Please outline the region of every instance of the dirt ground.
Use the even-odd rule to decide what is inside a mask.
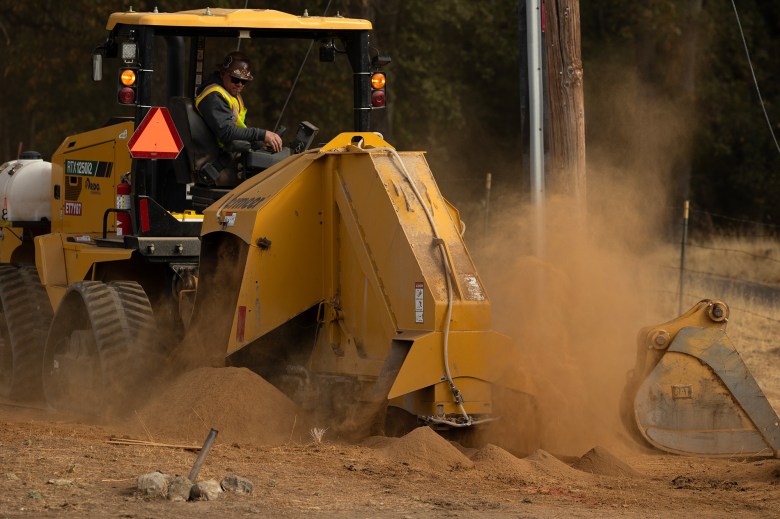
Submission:
[[[320,443],[311,434],[314,424],[305,424],[292,402],[259,376],[240,368],[200,368],[175,380],[122,421],[108,425],[0,401],[0,517],[112,517],[135,518],[223,517],[510,517],[514,518],[691,517],[780,517],[780,459],[735,457],[724,459],[670,455],[643,447],[628,437],[617,417],[617,403],[627,369],[633,366],[638,325],[658,323],[676,315],[676,298],[660,291],[655,295],[667,304],[662,308],[651,296],[637,297],[639,271],[592,253],[571,254],[572,240],[565,240],[563,259],[573,262],[571,269],[552,269],[538,261],[512,257],[505,271],[518,272],[507,291],[493,290],[495,325],[533,352],[528,363],[518,364],[537,375],[539,405],[548,411],[544,449],[519,458],[491,443],[468,449],[452,444],[429,428],[418,428],[401,438],[373,437],[359,444],[342,443],[334,429],[326,430]],[[732,302],[729,336],[775,409],[780,409],[780,325],[776,308],[736,299]],[[212,427],[220,431],[197,480],[218,480],[233,474],[252,480],[255,490],[249,495],[224,493],[215,501],[177,502],[142,496],[137,490],[137,476],[154,471],[188,476],[200,447]],[[539,273],[547,276],[546,308],[532,293]],[[194,447],[110,443],[111,438],[135,439]],[[692,294],[690,303],[713,294],[704,288]],[[504,277],[491,284],[499,289]]]
[[[282,394],[247,370],[232,368],[207,368],[172,385],[165,395],[168,404],[152,403],[127,422],[110,426],[75,420],[41,409],[31,409],[7,403],[0,406],[0,517],[110,517],[143,518],[271,516],[276,517],[417,517],[659,517],[684,516],[717,517],[780,517],[780,459],[709,459],[668,455],[641,448],[629,440],[573,456],[557,458],[540,450],[522,460],[491,444],[478,449],[459,448],[428,428],[419,428],[401,438],[372,437],[359,445],[343,444],[325,434],[320,444],[287,417],[272,416],[287,405]],[[252,495],[222,494],[216,501],[176,502],[141,496],[136,489],[137,476],[157,470],[167,474],[188,475],[198,453],[178,447],[115,444],[108,441],[114,437],[199,446],[208,434],[208,423],[223,428],[199,473],[198,480],[219,479],[235,473],[254,483]],[[212,384],[243,388],[242,393],[224,392],[215,400],[204,396]],[[259,413],[241,402],[262,395]]]

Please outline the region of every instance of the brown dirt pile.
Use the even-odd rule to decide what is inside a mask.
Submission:
[[[455,447],[429,427],[425,426],[415,429],[403,437],[387,442],[376,442],[379,452],[389,459],[416,469],[424,471],[446,471],[455,469],[474,468],[474,463],[470,460]]]
[[[557,482],[582,480],[589,478],[543,450],[538,450],[526,458],[518,458],[502,448],[492,444],[488,444],[477,452],[471,458],[475,463],[478,470],[501,480],[519,482],[532,485],[553,481]]]
[[[502,448],[492,444],[488,444],[473,455],[471,459],[475,462],[476,468],[480,471],[503,480],[517,480],[524,484],[535,484],[539,482],[539,475],[533,464],[523,459],[518,458]]]
[[[643,476],[627,464],[616,457],[603,447],[597,446],[590,450],[571,466],[575,469],[595,474],[619,477],[629,477],[636,478]]]
[[[581,472],[574,469],[554,456],[543,450],[539,449],[531,455],[523,459],[532,464],[539,473],[548,476],[557,480],[581,480],[588,477]]]
[[[219,431],[217,442],[263,445],[279,445],[290,440],[294,432],[296,441],[307,431],[302,422],[302,415],[297,406],[282,393],[263,378],[246,368],[219,368],[203,367],[184,373],[163,389],[139,412],[133,424],[133,429],[143,437],[150,436],[156,441],[175,439],[192,441],[199,445],[212,427]]]

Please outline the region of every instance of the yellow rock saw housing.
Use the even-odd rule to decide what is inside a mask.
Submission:
[[[53,408],[100,416],[130,410],[154,383],[194,366],[231,364],[249,367],[296,400],[304,415],[349,437],[384,432],[398,434],[423,423],[468,440],[474,430],[497,434],[491,439],[516,452],[530,452],[539,442],[534,390],[517,344],[491,329],[491,303],[462,236],[464,226],[456,209],[443,198],[422,151],[399,151],[371,129],[371,114],[385,107],[387,57],[369,51],[369,21],[339,17],[294,16],[273,10],[204,9],[171,13],[113,13],[107,23],[107,37],[92,54],[93,78],[101,81],[107,60],[124,115],[107,115],[107,124],[66,136],[49,163],[32,153],[0,166],[0,189],[6,189],[0,236],[0,394],[16,399],[44,401]],[[729,310],[723,302],[705,300],[677,319],[641,331],[636,364],[624,394],[623,418],[638,440],[675,453],[779,456],[780,421],[725,334]],[[253,149],[248,142],[230,144],[227,168],[220,165],[225,153],[192,103],[207,64],[239,39],[260,39],[264,45],[292,38],[319,46],[321,62],[346,61],[350,67],[342,86],[352,91],[352,127],[321,137],[316,124],[303,120],[281,153]],[[144,133],[149,113],[163,118],[159,137]],[[156,156],[158,143],[174,144]],[[129,145],[140,141],[150,148],[138,150]],[[22,182],[34,174],[45,181]]]
[[[370,81],[391,59],[369,52],[370,21],[340,17],[295,16],[273,10],[206,9],[168,13],[117,12],[108,17],[106,41],[93,53],[94,78],[101,79],[105,62],[117,61],[117,101],[131,108],[134,116],[113,118],[104,126],[65,138],[51,163],[51,222],[35,239],[34,266],[5,265],[0,270],[0,301],[6,310],[8,333],[7,392],[14,395],[38,394],[54,407],[90,413],[104,409],[108,402],[134,395],[138,380],[152,380],[166,363],[178,369],[214,362],[247,365],[292,396],[306,411],[341,423],[345,433],[367,433],[372,424],[398,431],[418,423],[457,429],[487,425],[501,414],[495,388],[502,386],[522,401],[531,388],[517,372],[512,342],[490,329],[490,302],[461,235],[463,226],[457,211],[442,196],[422,152],[399,152],[371,129],[371,112],[384,108],[386,81]],[[316,125],[303,121],[288,148],[277,154],[246,148],[236,149],[234,175],[214,176],[210,168],[220,149],[193,105],[193,94],[202,79],[211,40],[296,38],[319,45],[321,61],[346,60],[352,69],[342,84],[353,91],[353,127],[315,143]],[[138,142],[145,115],[155,106],[167,109],[184,146],[174,160],[155,159],[146,153],[130,156],[127,143]],[[29,323],[10,308],[46,307]],[[117,216],[130,215],[130,232],[117,235]],[[116,201],[129,183],[131,187],[129,210]]]

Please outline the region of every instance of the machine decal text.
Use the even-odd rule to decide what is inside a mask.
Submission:
[[[236,198],[232,200],[225,204],[224,208],[229,209],[252,209],[256,207],[265,200],[265,197],[249,197],[245,198]]]
[[[424,309],[423,304],[424,290],[424,284],[421,282],[415,282],[415,323],[424,323]]]
[[[64,211],[65,215],[74,216],[82,216],[82,204],[79,202],[65,202]]]
[[[672,385],[672,395],[673,399],[692,399],[692,387],[689,385]]]
[[[70,160],[65,160],[65,171],[66,175],[73,175],[95,177],[106,177],[110,176],[113,163],[110,162],[96,161]]]

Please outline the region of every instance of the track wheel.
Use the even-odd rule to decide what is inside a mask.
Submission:
[[[29,401],[39,399],[42,395],[41,367],[47,331],[52,318],[52,309],[45,289],[40,282],[37,271],[34,266],[25,266],[3,265],[0,269],[0,354],[0,392],[4,395],[17,400]]]
[[[155,373],[154,353],[157,349],[154,344],[155,330],[153,314],[147,296],[139,284],[125,281],[106,284],[96,281],[84,281],[70,285],[55,315],[47,338],[44,357],[43,384],[46,400],[52,408],[89,415],[120,414],[144,396],[140,388],[148,389]]]

